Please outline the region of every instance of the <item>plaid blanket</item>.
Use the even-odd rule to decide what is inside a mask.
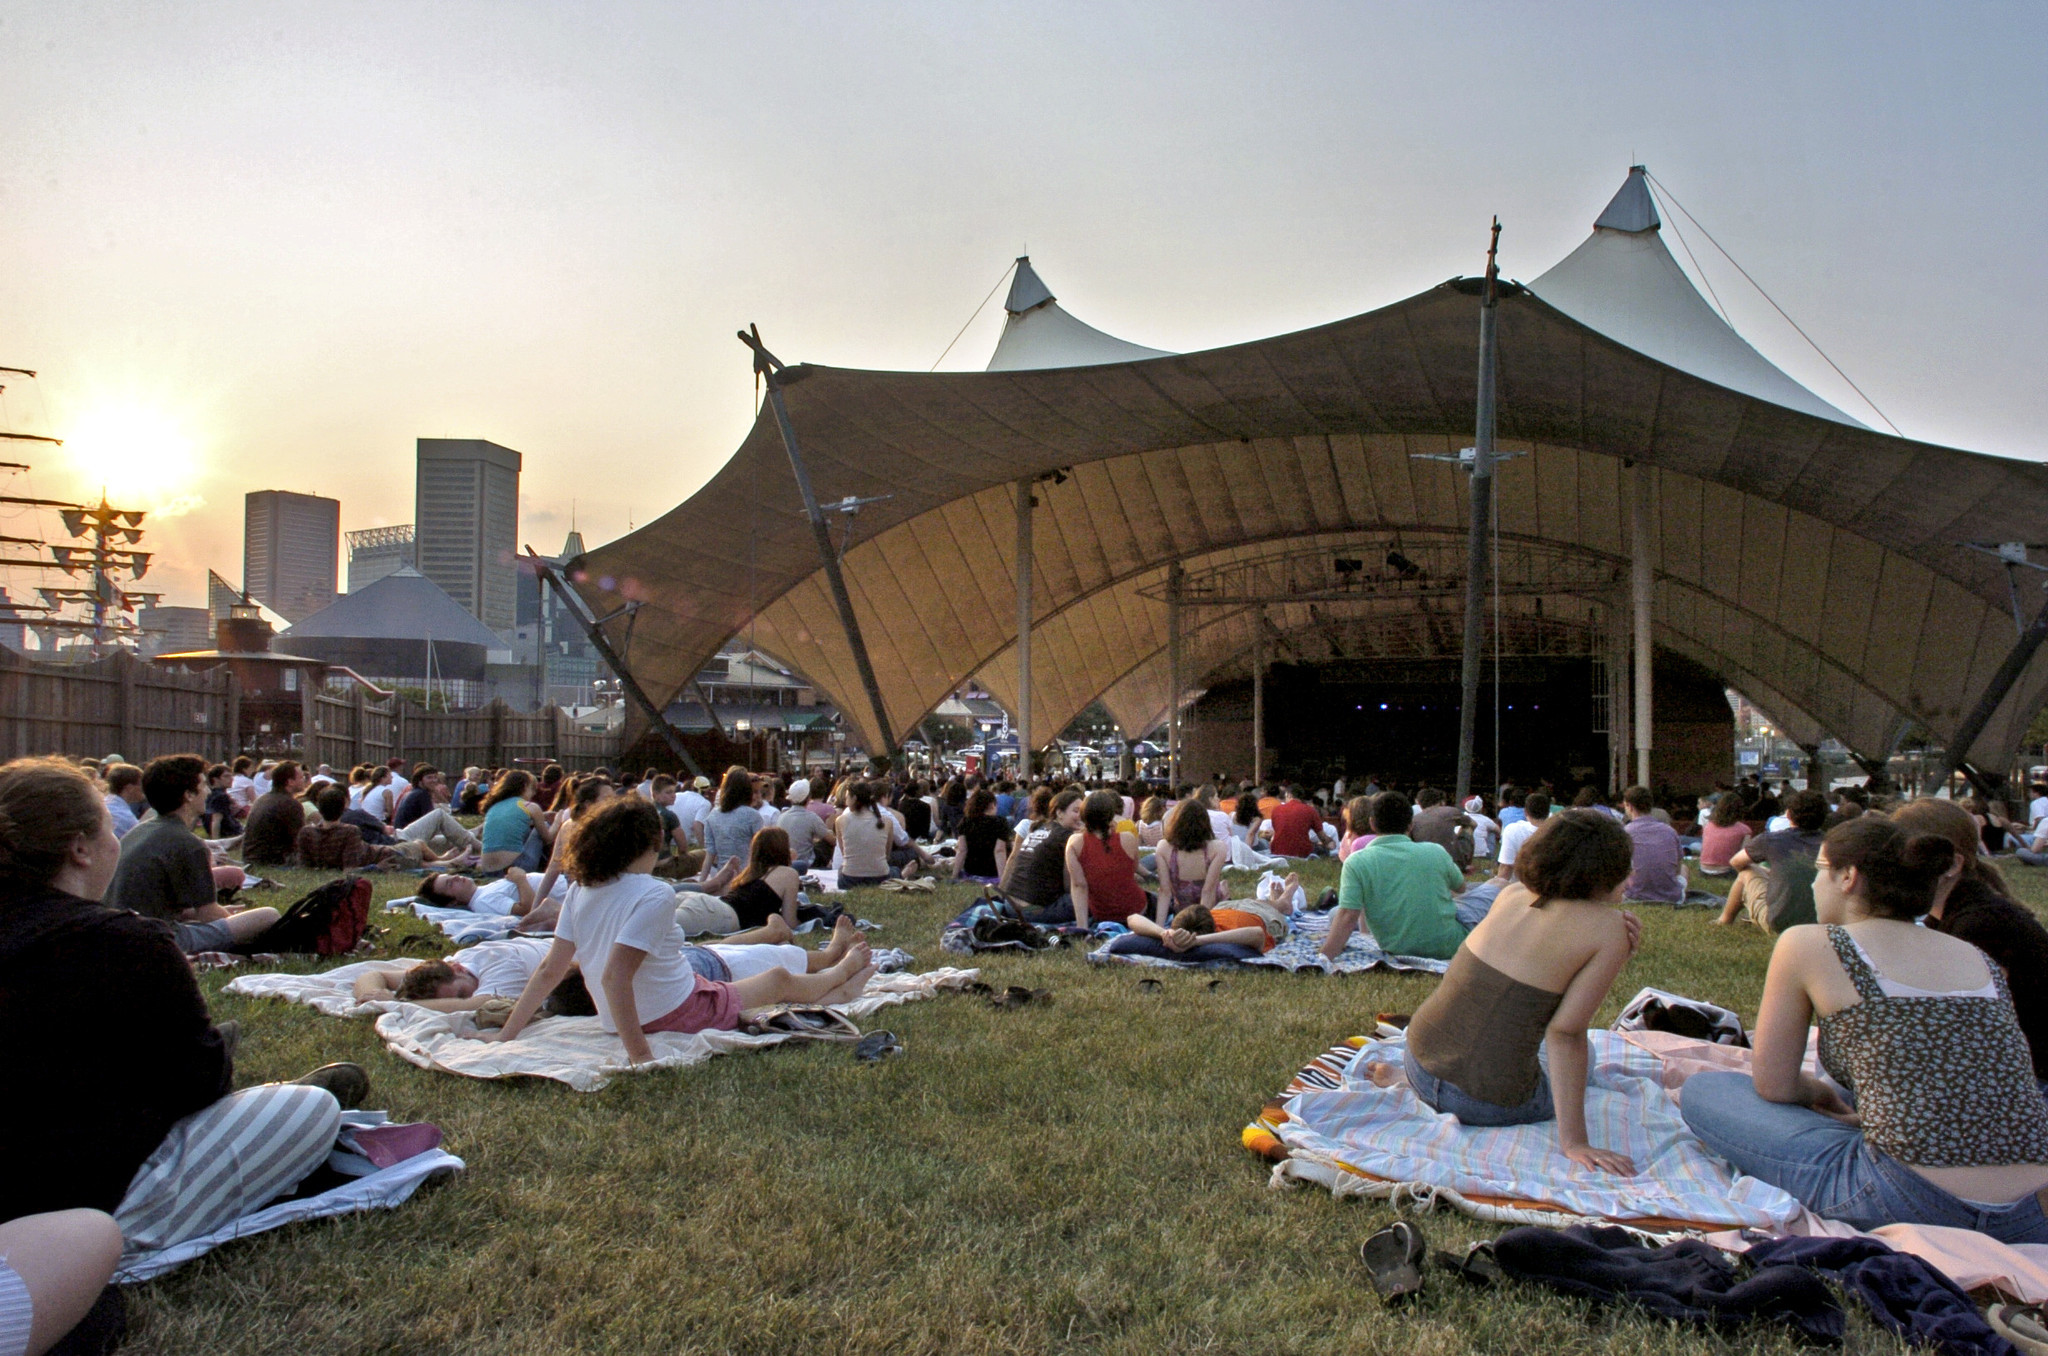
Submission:
[[[1334,962],[1320,954],[1329,929],[1329,913],[1299,912],[1290,915],[1289,936],[1265,954],[1243,960],[1186,961],[1139,955],[1111,954],[1108,944],[1089,953],[1087,959],[1094,963],[1116,963],[1158,968],[1219,969],[1258,966],[1290,971],[1319,970],[1333,974],[1354,974],[1380,969],[1443,974],[1449,963],[1429,958],[1393,955],[1380,948],[1370,933],[1362,929],[1351,935],[1344,950]]]
[[[1399,1061],[1403,1039],[1354,1038],[1324,1053],[1300,1072],[1241,1135],[1245,1146],[1277,1161],[1273,1184],[1313,1181],[1338,1194],[1386,1198],[1430,1208],[1441,1203],[1487,1220],[1554,1225],[1610,1221],[1648,1230],[1747,1228],[1781,1231],[1803,1211],[1793,1196],[1755,1179],[1735,1176],[1689,1132],[1664,1086],[1660,1059],[1613,1033],[1593,1030],[1586,1112],[1592,1142],[1631,1156],[1638,1175],[1622,1177],[1579,1167],[1558,1153],[1555,1122],[1493,1129],[1470,1128],[1423,1105],[1408,1088],[1379,1089],[1368,1080],[1362,1059]]]

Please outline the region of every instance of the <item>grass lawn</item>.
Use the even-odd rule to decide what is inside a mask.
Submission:
[[[217,1017],[243,1021],[238,1083],[287,1078],[328,1060],[355,1059],[372,1072],[371,1107],[438,1123],[469,1171],[398,1210],[292,1227],[227,1247],[131,1294],[132,1350],[185,1353],[562,1352],[1605,1352],[1793,1351],[1790,1341],[1758,1329],[1733,1342],[1524,1290],[1471,1292],[1437,1274],[1419,1304],[1391,1313],[1372,1294],[1356,1258],[1359,1241],[1394,1217],[1386,1206],[1267,1186],[1269,1167],[1238,1146],[1240,1127],[1308,1059],[1340,1038],[1369,1030],[1376,1010],[1412,1011],[1436,980],[1426,976],[1311,977],[1233,972],[1212,992],[1209,975],[1090,966],[1073,951],[983,962],[987,981],[1050,987],[1053,1006],[1000,1012],[963,995],[887,1010],[875,1020],[903,1038],[908,1052],[879,1066],[858,1065],[844,1047],[787,1047],[614,1082],[594,1095],[539,1081],[483,1082],[424,1072],[385,1054],[367,1022],[324,1018],[301,1006],[220,995],[227,973],[204,977]],[[1645,910],[1645,946],[1618,982],[1600,1022],[1645,983],[1718,1001],[1754,1018],[1769,942],[1753,928],[1711,928],[1711,910]],[[938,950],[937,931],[971,894],[948,886],[935,895],[855,894],[857,913],[884,923],[876,944],[910,948],[922,969],[960,961]],[[1443,1212],[1424,1220],[1433,1245],[1458,1245],[1499,1228]],[[1903,1350],[1855,1317],[1851,1350]],[[2033,907],[2048,903],[2041,874],[2012,868]],[[378,899],[409,892],[412,877],[379,880]],[[317,879],[287,872],[285,902]],[[1162,977],[1161,993],[1138,992],[1139,973]],[[1311,869],[1312,886],[1334,882],[1333,864]]]

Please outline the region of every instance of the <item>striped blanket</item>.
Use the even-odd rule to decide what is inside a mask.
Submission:
[[[1090,963],[1116,963],[1158,968],[1217,969],[1257,966],[1289,971],[1318,970],[1333,974],[1351,974],[1383,969],[1407,972],[1445,973],[1449,962],[1429,958],[1393,955],[1380,948],[1370,933],[1361,929],[1353,934],[1335,962],[1322,956],[1321,947],[1328,934],[1329,913],[1298,912],[1289,916],[1289,936],[1265,954],[1240,960],[1187,961],[1140,955],[1111,954],[1108,943],[1087,954]]]
[[[1732,1173],[1690,1134],[1665,1088],[1662,1060],[1613,1033],[1593,1030],[1586,1112],[1592,1142],[1630,1156],[1638,1175],[1623,1177],[1579,1167],[1558,1153],[1555,1122],[1494,1129],[1469,1128],[1422,1105],[1406,1087],[1382,1090],[1365,1077],[1365,1060],[1399,1062],[1403,1039],[1352,1038],[1306,1066],[1242,1133],[1244,1146],[1275,1160],[1274,1185],[1314,1181],[1337,1194],[1386,1198],[1427,1208],[1442,1203],[1486,1220],[1557,1225],[1612,1221],[1655,1232],[1746,1227],[1780,1232],[1802,1211],[1798,1201],[1776,1187]]]

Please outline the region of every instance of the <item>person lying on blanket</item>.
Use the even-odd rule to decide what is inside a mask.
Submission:
[[[395,1000],[445,1012],[474,1011],[494,999],[516,1000],[545,958],[551,942],[540,938],[512,938],[466,947],[445,958],[407,967],[393,965],[368,971],[355,980],[352,991],[356,1003]],[[795,974],[817,973],[840,962],[860,935],[851,917],[842,917],[825,947],[812,952],[790,942],[770,940],[774,929],[757,929],[709,946],[684,945],[683,953],[699,976],[728,982],[778,967]]]
[[[1366,1069],[1376,1086],[1391,1088],[1406,1083],[1422,1103],[1477,1128],[1557,1120],[1560,1151],[1581,1166],[1632,1176],[1636,1168],[1628,1158],[1589,1143],[1584,1104],[1588,1063],[1587,1026],[1638,943],[1640,923],[1617,907],[1632,866],[1632,842],[1621,826],[1599,811],[1572,809],[1550,816],[1518,852],[1517,882],[1506,887],[1489,912],[1458,948],[1441,983],[1419,1007],[1408,1025],[1403,1067],[1374,1061]]]
[[[454,873],[431,873],[422,880],[416,896],[421,903],[444,908],[467,908],[480,915],[520,917],[519,931],[546,931],[552,928],[569,883],[558,877],[552,884],[550,896],[544,901],[537,900],[536,889],[528,873],[517,867],[508,868],[503,879],[487,882]]]
[[[1223,902],[1213,907],[1200,904],[1185,905],[1162,926],[1143,913],[1130,914],[1125,921],[1130,933],[1111,940],[1106,953],[1198,962],[1242,960],[1269,951],[1288,934],[1292,896],[1300,884],[1297,874],[1286,878],[1270,880],[1260,898],[1240,903]]]
[[[652,876],[662,838],[662,821],[655,807],[635,796],[611,800],[584,821],[565,849],[567,872],[575,883],[561,909],[553,945],[523,990],[503,1028],[478,1034],[477,1039],[511,1041],[519,1035],[580,955],[602,966],[598,984],[589,986],[604,1031],[619,1034],[629,1059],[637,1065],[654,1059],[648,1033],[736,1029],[742,1009],[780,1002],[827,1004],[849,1001],[860,994],[876,971],[865,938],[854,937],[839,962],[817,972],[800,975],[778,968],[731,982],[699,978],[685,954],[676,919],[677,896],[668,883]]]

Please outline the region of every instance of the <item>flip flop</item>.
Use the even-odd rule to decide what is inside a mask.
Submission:
[[[1370,1236],[1361,1247],[1361,1260],[1367,1269],[1374,1289],[1389,1305],[1421,1291],[1423,1284],[1422,1265],[1426,1252],[1426,1242],[1420,1228],[1407,1220],[1400,1220],[1389,1227]]]
[[[1159,979],[1151,977],[1143,977],[1138,980],[1136,986],[1141,993],[1156,993],[1161,991],[1163,987],[1162,983]]]
[[[1225,981],[1221,979],[1211,979],[1206,986],[1209,991],[1214,992],[1225,989]]]
[[[863,1037],[854,1047],[855,1058],[862,1062],[877,1062],[902,1052],[905,1048],[892,1031],[877,1031]]]
[[[2040,1306],[2001,1303],[1990,1306],[1983,1313],[1992,1328],[2022,1352],[2034,1356],[2048,1356],[2048,1326]]]
[[[989,1000],[991,1006],[1002,1009],[1015,1009],[1034,1004],[1049,1005],[1051,1001],[1051,991],[1046,989],[1035,990],[1013,985]]]
[[[1480,1241],[1470,1245],[1462,1257],[1451,1252],[1439,1250],[1432,1255],[1432,1260],[1438,1267],[1451,1272],[1467,1283],[1480,1288],[1487,1288],[1505,1281],[1505,1274],[1494,1257],[1491,1241]]]

